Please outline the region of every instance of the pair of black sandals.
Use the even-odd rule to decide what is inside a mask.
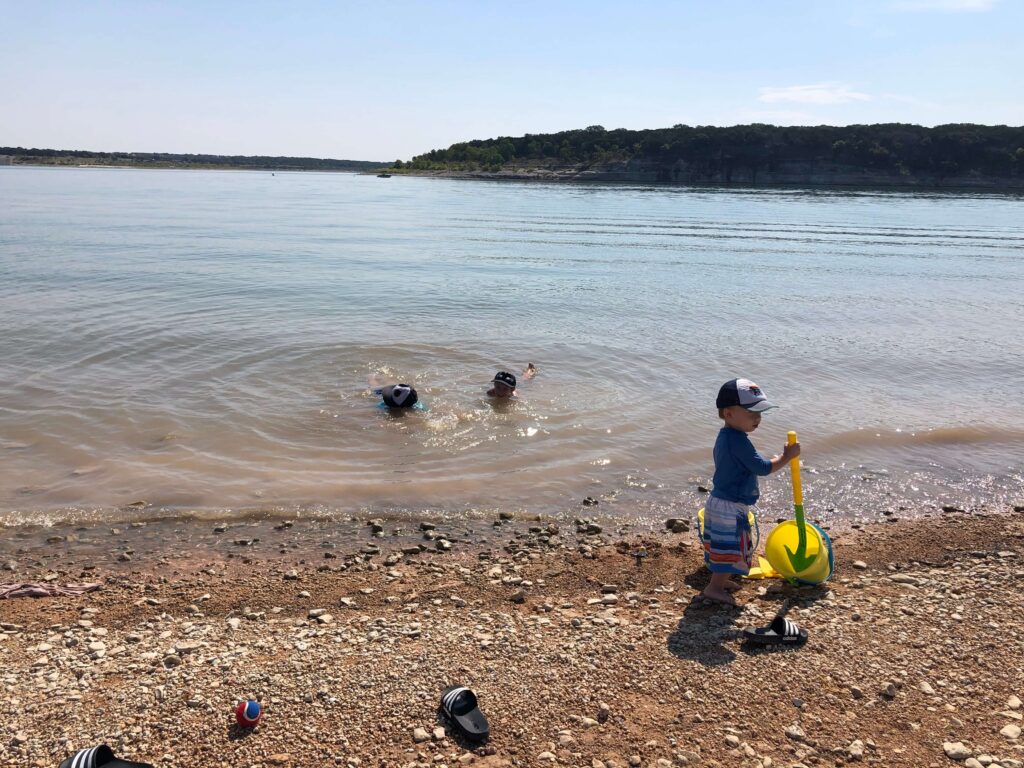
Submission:
[[[485,741],[489,736],[489,724],[486,717],[480,709],[477,698],[473,691],[466,686],[454,685],[444,689],[441,698],[440,709],[448,720],[467,741],[477,743]],[[154,768],[151,764],[124,760],[116,757],[108,745],[101,745],[96,747],[80,750],[63,761],[58,768]]]

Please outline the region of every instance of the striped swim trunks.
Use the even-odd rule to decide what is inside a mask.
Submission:
[[[751,568],[754,546],[751,527],[749,520],[749,507],[742,503],[723,500],[712,496],[707,499],[704,512],[703,544],[706,565],[713,572],[746,575]]]

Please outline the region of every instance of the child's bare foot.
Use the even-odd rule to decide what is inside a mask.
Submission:
[[[743,585],[730,579],[726,581],[723,585],[724,589],[729,592],[735,592],[741,589]]]
[[[715,585],[709,584],[703,591],[703,595],[708,600],[730,606],[735,606],[736,602],[733,596],[724,588],[719,587]]]

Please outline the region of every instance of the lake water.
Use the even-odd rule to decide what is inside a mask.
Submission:
[[[576,514],[583,496],[598,498],[604,514],[641,516],[692,512],[712,471],[711,449],[719,423],[713,402],[720,383],[739,374],[756,380],[776,404],[752,439],[768,455],[780,449],[790,428],[801,434],[808,502],[821,515],[856,516],[898,506],[998,503],[1021,498],[1024,418],[1020,391],[1024,333],[1024,197],[986,193],[694,188],[492,182],[328,174],[20,168],[0,168],[0,523],[172,513],[217,517],[256,514],[468,513],[507,509]],[[413,382],[430,410],[395,418],[377,409],[369,385],[395,380]],[[494,405],[483,394],[498,369],[520,372],[529,361],[540,369],[511,405]],[[788,479],[762,481],[766,502],[781,515],[788,509]]]

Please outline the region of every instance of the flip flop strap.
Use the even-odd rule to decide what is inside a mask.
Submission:
[[[98,748],[97,747],[81,750],[73,756],[70,768],[95,768],[95,754]]]
[[[451,712],[452,707],[460,695],[464,692],[470,691],[467,687],[464,686],[458,687],[445,694],[443,698],[442,703],[446,711]]]
[[[800,631],[798,625],[787,618],[788,619],[784,619],[784,636],[800,636]]]

